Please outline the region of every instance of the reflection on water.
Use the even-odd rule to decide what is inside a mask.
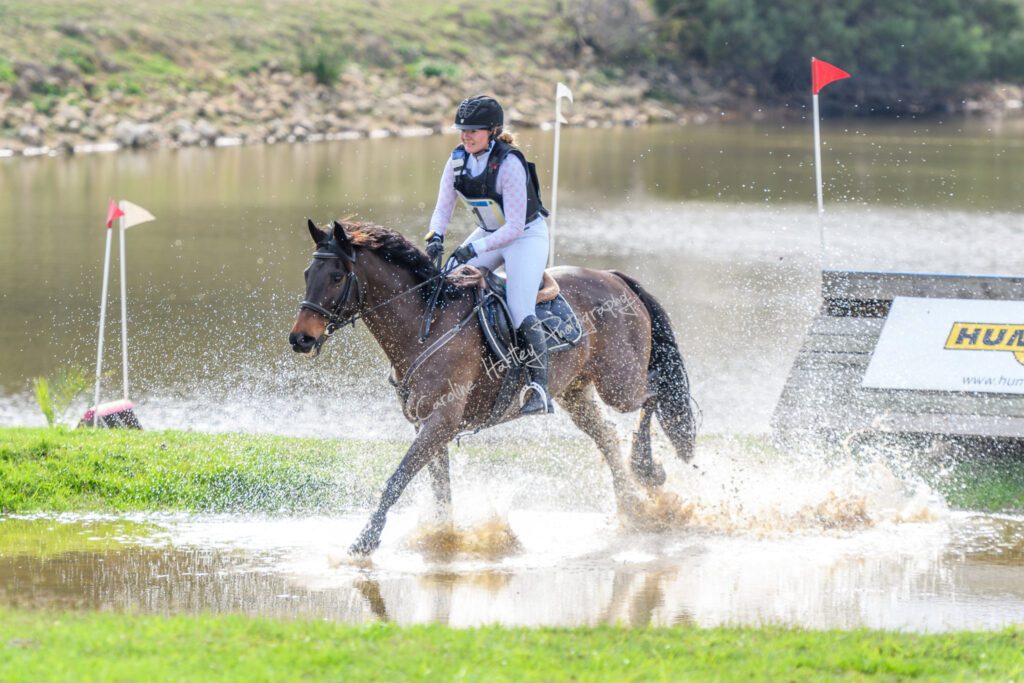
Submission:
[[[73,551],[45,556],[26,551],[0,552],[0,603],[20,608],[63,608],[169,613],[229,612],[280,617],[315,617],[353,623],[382,620],[405,624],[435,622],[462,627],[493,623],[512,625],[670,625],[781,624],[815,628],[863,627],[925,631],[996,628],[1024,622],[1024,517],[954,514],[934,523],[884,524],[871,529],[833,535],[795,534],[768,539],[742,535],[713,535],[697,531],[651,534],[626,533],[604,514],[514,510],[508,522],[522,543],[522,551],[498,561],[467,557],[438,562],[409,547],[418,527],[415,514],[397,514],[374,561],[361,566],[331,563],[330,556],[361,527],[362,517],[258,520],[187,518],[150,520],[162,530],[114,549]],[[65,519],[31,521],[42,535],[57,523],[77,530],[94,523]]]

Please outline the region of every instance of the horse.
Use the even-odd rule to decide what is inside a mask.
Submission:
[[[448,444],[460,433],[520,417],[515,401],[495,420],[491,413],[501,382],[475,314],[476,298],[471,290],[455,287],[428,256],[397,231],[371,223],[335,221],[322,229],[309,219],[307,227],[316,247],[305,273],[305,294],[288,340],[294,351],[315,356],[334,331],[361,318],[391,363],[404,415],[416,428],[414,440],[393,474],[386,481],[377,507],[348,553],[367,556],[378,548],[388,512],[417,473],[427,467],[439,513],[451,517],[451,491]],[[696,434],[688,378],[667,312],[635,279],[618,272],[563,265],[547,271],[558,283],[561,293],[585,323],[586,332],[575,346],[550,354],[549,387],[552,398],[596,444],[610,469],[614,494],[621,509],[633,495],[613,424],[603,417],[597,398],[621,413],[640,411],[629,460],[634,475],[649,490],[665,483],[665,469],[652,458],[651,423],[655,414],[681,460],[689,461],[694,453]],[[419,336],[429,306],[434,329],[424,342]]]

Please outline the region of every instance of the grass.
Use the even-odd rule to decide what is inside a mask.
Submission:
[[[956,508],[991,511],[1024,511],[1024,462],[1020,458],[1002,455],[985,458],[974,458],[953,463],[942,475],[932,474],[929,478],[950,505]]]
[[[0,513],[86,511],[177,510],[188,511],[281,513],[335,511],[354,505],[368,505],[389,472],[407,448],[408,444],[307,439],[235,434],[222,435],[179,432],[142,432],[115,430],[20,428],[0,428]]]
[[[399,680],[531,681],[810,680],[1020,680],[1024,675],[1024,630],[926,635],[863,631],[808,631],[779,628],[692,628],[624,629],[612,627],[560,629],[488,628],[457,630],[441,626],[400,627],[392,625],[349,626],[324,622],[267,620],[233,616],[144,616],[97,613],[53,613],[0,610],[0,681],[172,680],[176,681]]]
[[[368,4],[357,0],[335,0],[313,3],[296,0],[280,0],[269,6],[249,0],[163,3],[152,0],[53,0],[43,3],[26,0],[5,0],[0,11],[0,53],[8,65],[22,60],[50,66],[63,61],[76,65],[81,72],[113,87],[124,82],[144,88],[183,79],[213,88],[230,86],[230,75],[242,75],[271,60],[295,72],[312,71],[321,83],[332,83],[348,59],[367,69],[379,68],[418,77],[458,73],[457,65],[465,62],[466,45],[472,46],[472,64],[490,64],[503,55],[520,54],[553,67],[562,63],[573,34],[567,22],[559,16],[558,4],[545,0],[528,0],[483,10],[478,2],[459,0],[437,3],[402,0]],[[0,68],[0,79],[14,79],[10,69]],[[405,68],[422,59],[423,68]]]
[[[372,506],[380,487],[407,449],[408,442],[303,439],[268,435],[234,434],[205,434],[175,431],[155,432],[29,428],[0,428],[0,514],[71,511],[82,512],[167,511],[240,512],[269,514],[324,513]],[[1018,457],[965,457],[941,470],[922,466],[921,476],[955,508],[992,512],[1024,510],[1024,467]],[[742,450],[762,461],[784,457],[762,438],[743,439]],[[587,441],[558,444],[559,449],[582,453],[594,450]],[[493,449],[471,443],[463,447],[469,457],[486,457]],[[713,448],[719,437],[709,436],[701,442]],[[577,467],[588,467],[589,459],[572,459]]]

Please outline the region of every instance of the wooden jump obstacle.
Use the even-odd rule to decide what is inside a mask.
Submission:
[[[1024,277],[976,276],[917,273],[858,272],[832,270],[822,272],[822,308],[810,325],[771,420],[775,437],[785,444],[802,439],[835,444],[855,436],[887,435],[993,443],[1000,448],[1024,449],[1024,350],[1016,354],[1010,344],[1024,344],[1024,316],[1008,319],[1024,309]],[[880,340],[896,301],[901,312],[909,308],[965,310],[964,322],[955,322],[940,339],[913,340],[914,325],[886,331],[886,346],[920,344],[923,353],[939,354],[945,364],[998,361],[1006,375],[988,379],[987,386],[967,385],[968,374],[959,390],[914,389],[871,386],[866,377],[880,346]],[[975,315],[972,306],[982,311],[1000,307],[1002,319],[987,325],[982,314]],[[921,381],[930,382],[927,371]],[[997,354],[978,351],[1004,351]]]

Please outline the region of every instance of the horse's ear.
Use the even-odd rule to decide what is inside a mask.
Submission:
[[[307,219],[307,225],[311,236],[316,245],[320,245],[328,239],[328,234],[318,228],[312,219]]]
[[[342,223],[337,220],[334,220],[333,225],[333,234],[335,239],[339,245],[350,245],[350,239]]]

